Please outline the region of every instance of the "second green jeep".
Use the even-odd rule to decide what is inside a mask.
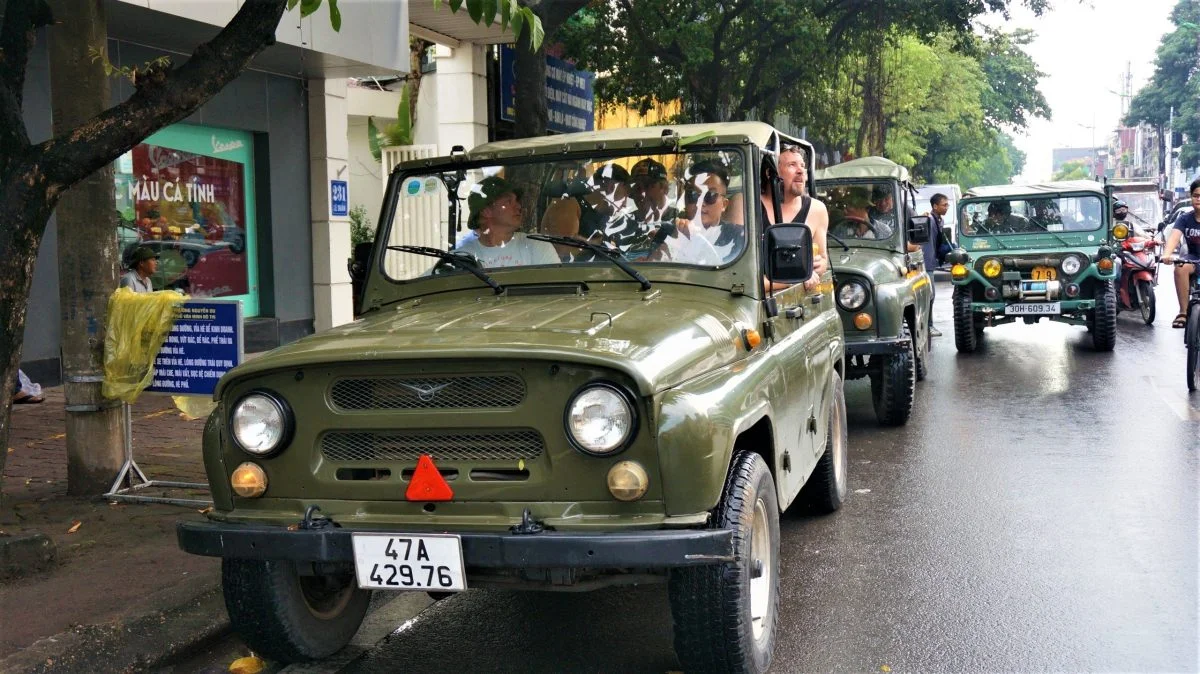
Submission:
[[[817,195],[829,209],[828,253],[835,278],[834,294],[846,337],[847,379],[870,377],[874,410],[881,425],[900,425],[906,423],[912,410],[916,381],[926,378],[931,343],[931,310],[934,289],[919,245],[929,239],[929,218],[915,214],[908,170],[882,157],[866,157],[839,164],[816,172]]]
[[[813,261],[812,234],[804,225],[763,226],[758,194],[778,188],[776,159],[784,141],[803,147],[811,165],[812,147],[758,122],[606,131],[500,142],[402,165],[391,175],[377,239],[354,263],[363,272],[359,320],[287,345],[236,368],[221,381],[204,435],[204,459],[216,506],[205,520],[180,523],[179,544],[191,553],[221,557],[224,591],[233,627],[255,651],[284,662],[325,657],[345,645],[360,625],[372,590],[450,592],[476,587],[588,590],[623,584],[666,583],[674,618],[676,650],[685,670],[763,672],[769,669],[780,615],[780,512],[798,502],[823,513],[838,509],[847,495],[848,452],[843,391],[844,341],[832,293],[805,290]],[[769,280],[791,286],[768,298]]]

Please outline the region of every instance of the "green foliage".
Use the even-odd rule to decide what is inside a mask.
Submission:
[[[377,128],[373,117],[368,117],[367,129],[369,150],[376,161],[381,161],[383,147],[404,146],[413,144],[414,138],[414,124],[409,86],[405,83],[400,90],[400,98],[397,111],[397,121],[386,126],[381,130]]]
[[[109,60],[106,49],[90,46],[88,52],[91,62],[101,62],[106,76],[111,77],[115,75],[127,79],[136,85],[138,77],[153,71],[159,71],[169,68],[172,62],[170,56],[161,56],[140,65],[130,66],[116,66]]]
[[[1155,72],[1151,79],[1133,98],[1124,122],[1128,125],[1144,122],[1161,128],[1167,125],[1172,107],[1175,112],[1175,132],[1186,134],[1188,141],[1181,149],[1180,161],[1183,166],[1200,166],[1200,68],[1196,68],[1200,60],[1200,3],[1195,0],[1179,0],[1170,16],[1175,29],[1164,35],[1156,51]]]
[[[359,204],[354,206],[349,213],[351,241],[352,247],[362,243],[368,243],[373,242],[375,234],[375,229],[370,218],[368,217],[366,209],[363,205]]]
[[[1083,159],[1065,161],[1051,179],[1055,181],[1066,180],[1075,180],[1092,179],[1093,177],[1090,163]]]

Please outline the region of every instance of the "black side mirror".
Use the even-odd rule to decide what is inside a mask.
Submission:
[[[928,242],[930,237],[930,220],[929,216],[912,216],[908,218],[908,238],[910,242],[920,244]]]
[[[813,271],[813,247],[812,232],[806,225],[790,223],[773,225],[766,230],[767,275],[770,281],[787,284],[803,283],[811,278]]]
[[[365,280],[373,245],[371,242],[363,242],[355,245],[350,259],[348,263],[348,271],[352,281],[360,282]]]

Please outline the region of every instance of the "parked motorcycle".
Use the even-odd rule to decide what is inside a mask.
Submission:
[[[1156,311],[1154,290],[1158,282],[1158,254],[1159,242],[1154,238],[1133,236],[1122,241],[1119,256],[1121,267],[1121,273],[1117,290],[1118,311],[1139,311],[1145,324],[1150,325],[1154,322]]]

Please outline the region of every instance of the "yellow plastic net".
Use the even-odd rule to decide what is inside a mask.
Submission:
[[[178,306],[189,298],[172,290],[147,293],[137,293],[127,288],[118,288],[111,296],[108,303],[105,345],[105,379],[102,389],[103,396],[132,403],[152,381],[154,360],[172,327]]]

